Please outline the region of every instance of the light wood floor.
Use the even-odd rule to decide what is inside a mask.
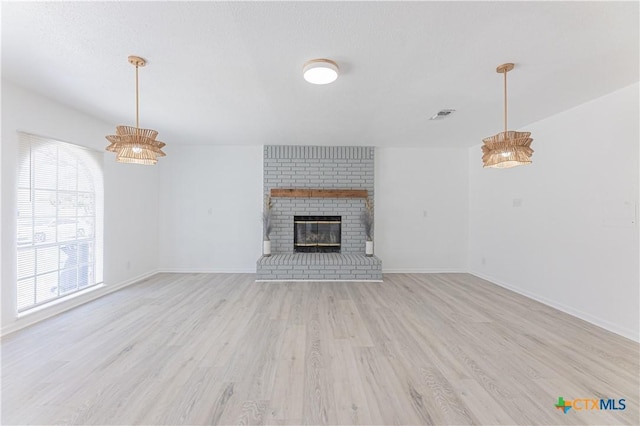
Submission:
[[[467,274],[386,274],[384,283],[256,283],[252,274],[163,274],[11,335],[2,340],[2,424],[502,424],[639,424],[639,345]],[[626,398],[625,411],[570,411],[565,414],[553,407],[558,398]]]

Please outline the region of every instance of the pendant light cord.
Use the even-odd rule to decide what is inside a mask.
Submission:
[[[507,130],[507,72],[506,70],[503,72],[504,76],[504,117],[505,129],[504,127],[505,136],[506,138]]]
[[[138,66],[136,63],[136,128],[139,128],[139,99],[138,80]]]

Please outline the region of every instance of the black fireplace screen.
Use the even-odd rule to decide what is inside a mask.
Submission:
[[[341,216],[294,216],[294,252],[333,253],[339,253],[341,246]]]

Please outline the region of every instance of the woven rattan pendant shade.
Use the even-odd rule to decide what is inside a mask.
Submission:
[[[116,135],[109,135],[105,137],[111,144],[105,148],[108,151],[116,153],[116,161],[123,163],[139,164],[146,165],[156,165],[158,157],[163,157],[166,155],[161,148],[167,145],[163,142],[156,140],[158,132],[150,129],[143,129],[139,127],[139,118],[138,67],[146,64],[144,59],[131,55],[128,59],[130,63],[136,67],[136,126],[116,126]]]
[[[128,126],[116,126],[116,135],[105,136],[111,143],[105,150],[115,152],[117,161],[123,163],[128,163],[148,165],[153,165],[157,163],[157,158],[167,155],[161,149],[166,144],[155,140],[157,135],[157,131],[149,129],[144,129]]]
[[[482,148],[483,156],[482,158],[484,167],[497,168],[509,168],[521,165],[530,164],[533,151],[530,146],[533,140],[530,136],[531,132],[519,132],[507,130],[507,73],[514,68],[514,64],[508,63],[499,66],[496,71],[504,74],[504,131],[490,137],[484,138]]]

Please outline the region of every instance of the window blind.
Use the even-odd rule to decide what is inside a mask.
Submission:
[[[69,295],[102,282],[103,252],[103,153],[72,144],[19,132],[18,156],[17,219],[17,310],[21,312]]]

